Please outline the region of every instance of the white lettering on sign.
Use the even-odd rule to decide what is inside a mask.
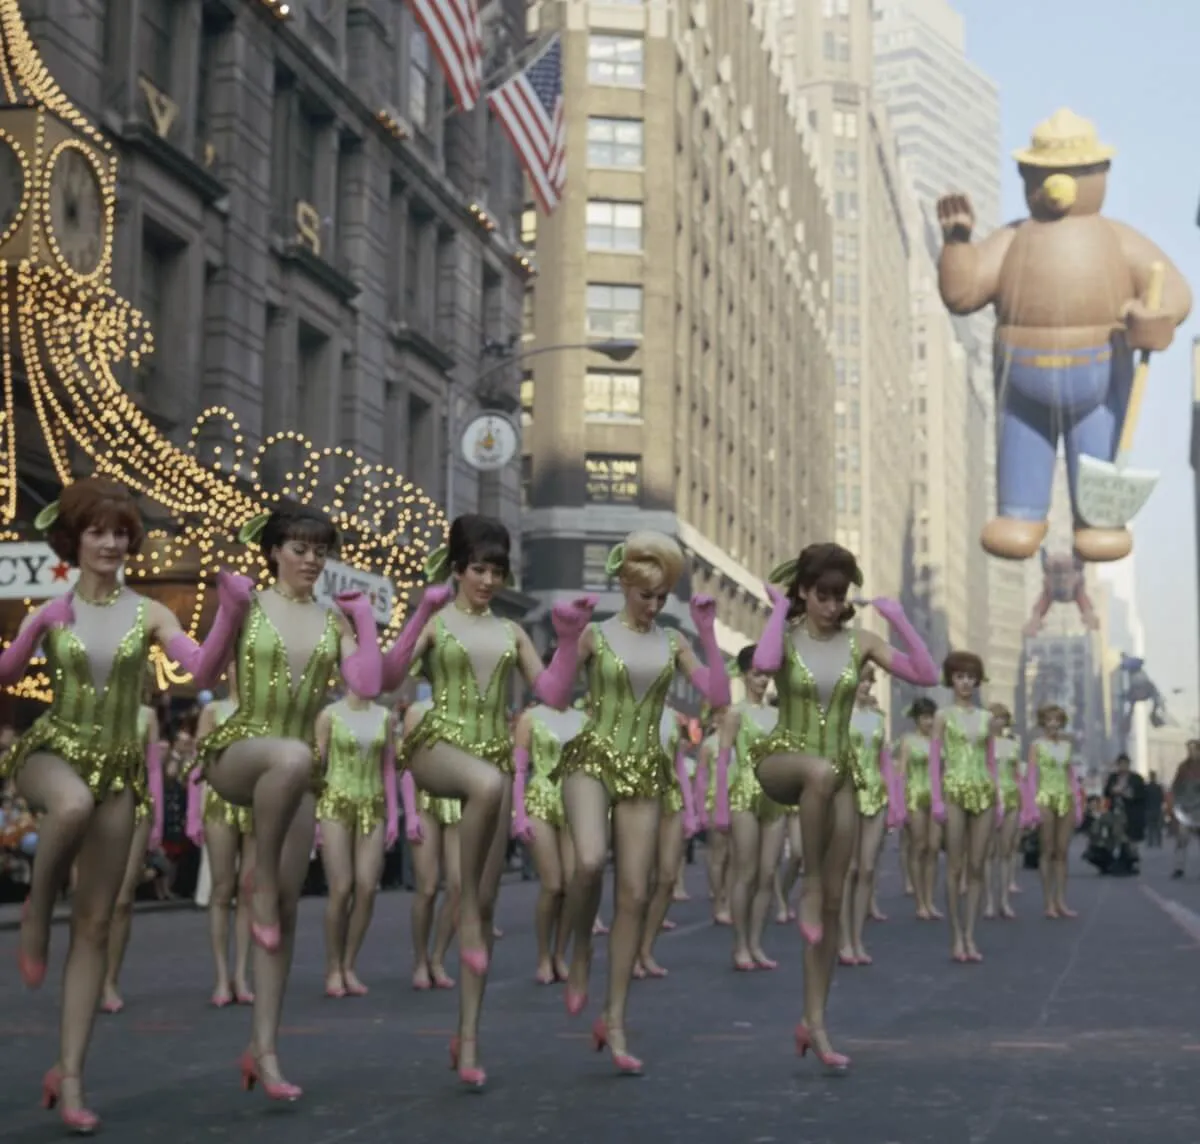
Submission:
[[[22,599],[41,600],[64,595],[73,587],[79,573],[59,558],[47,544],[36,542],[26,543],[0,543],[0,599]]]
[[[395,596],[395,589],[391,581],[383,577],[357,569],[333,560],[328,559],[314,593],[317,599],[326,604],[332,606],[337,595],[346,592],[358,591],[364,593],[370,600],[374,617],[379,624],[390,623]]]

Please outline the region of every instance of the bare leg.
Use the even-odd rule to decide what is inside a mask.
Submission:
[[[1068,873],[1069,845],[1074,832],[1074,822],[1073,815],[1069,813],[1057,818],[1054,828],[1055,832],[1055,901],[1059,914],[1064,917],[1075,917],[1075,912],[1066,905],[1066,888]]]
[[[459,839],[459,825],[443,828],[442,843],[443,893],[435,924],[433,946],[430,958],[430,971],[433,983],[438,988],[452,988],[455,982],[446,971],[445,962],[449,949],[459,925],[462,884],[461,849]],[[493,924],[493,942],[497,935]]]
[[[104,978],[112,913],[125,872],[134,826],[134,799],[131,791],[108,797],[96,806],[78,854],[78,876],[72,904],[71,933],[63,981],[59,1070],[62,1076],[62,1101],[66,1110],[84,1107],[81,1077]]]
[[[570,930],[566,909],[566,888],[573,878],[575,866],[574,848],[569,829],[564,825],[557,830],[563,892],[559,904],[559,909],[556,921],[556,935],[553,966],[556,979],[562,982],[567,981],[568,969],[567,957],[570,938]]]
[[[945,832],[947,851],[946,894],[952,937],[952,955],[955,960],[964,960],[966,956],[966,934],[963,920],[961,887],[967,864],[968,834],[968,816],[964,808],[949,802],[946,806]]]
[[[969,816],[967,823],[966,869],[967,881],[965,939],[965,951],[970,961],[982,960],[975,941],[975,928],[982,898],[985,861],[988,848],[994,836],[995,827],[994,810],[990,808],[979,814]]]
[[[667,971],[654,958],[653,949],[662,929],[673,899],[675,882],[682,865],[684,839],[682,814],[676,813],[659,817],[655,887],[649,903],[638,959],[647,974],[655,978],[667,976]]]
[[[236,828],[225,822],[210,821],[205,823],[205,844],[209,857],[211,887],[208,913],[210,938],[216,973],[212,1002],[217,1006],[226,1004],[233,998],[231,977],[228,960],[229,917],[235,893],[238,863],[239,835]],[[239,909],[246,895],[238,893]]]
[[[1057,918],[1059,914],[1055,894],[1054,867],[1055,841],[1055,825],[1056,817],[1047,811],[1042,814],[1040,825],[1039,872],[1042,884],[1045,916],[1049,918]]]
[[[846,883],[843,891],[841,911],[839,917],[839,961],[846,965],[856,965],[856,957],[854,949],[854,934],[855,892],[858,874],[858,858],[862,829],[861,813],[856,824],[850,864],[847,870]]]
[[[927,837],[927,844],[923,858],[923,871],[924,887],[930,919],[939,920],[944,916],[936,907],[935,896],[939,865],[945,833],[945,826],[933,819],[931,813],[928,818]]]
[[[102,990],[101,1006],[106,1012],[115,1013],[120,1011],[124,1004],[118,992],[118,979],[129,940],[134,899],[146,865],[145,859],[152,823],[148,818],[135,826],[126,867],[115,905],[109,935],[107,967]]]
[[[988,919],[996,918],[997,884],[998,879],[1002,874],[1002,863],[999,850],[1000,823],[994,823],[988,844],[984,864],[983,887],[984,903],[983,916]]]
[[[856,881],[854,887],[854,907],[852,937],[853,953],[859,964],[871,964],[871,959],[865,948],[864,941],[865,923],[870,912],[874,893],[877,863],[886,833],[886,812],[881,812],[870,818],[862,818],[859,825]]]
[[[504,868],[512,801],[512,779],[500,775],[502,782],[501,806],[494,834],[485,852],[478,899],[484,938],[489,958],[494,944],[493,923],[500,879]],[[465,972],[462,976],[460,987],[459,1059],[460,1075],[465,1071],[478,1068],[478,1037],[480,1017],[487,981],[486,973]]]
[[[793,812],[786,815],[786,835],[788,856],[778,877],[777,894],[780,911],[777,918],[780,924],[793,920],[795,916],[790,904],[791,895],[802,868],[802,835],[798,813]]]
[[[911,812],[904,830],[909,839],[906,852],[912,878],[914,896],[916,900],[916,919],[921,920],[930,920],[932,916],[931,902],[927,898],[927,882],[925,874],[927,852],[930,848],[930,831],[932,820],[930,811],[917,809]]]
[[[412,846],[412,856],[414,876],[414,891],[411,903],[411,930],[413,949],[413,987],[420,990],[430,989],[432,982],[429,963],[429,941],[433,918],[434,905],[439,885],[442,854],[441,826],[430,812],[422,811],[420,815],[423,831],[423,841]]]
[[[733,924],[733,964],[737,969],[754,969],[754,964],[750,949],[749,931],[750,925],[750,904],[757,881],[757,865],[760,853],[759,825],[755,814],[745,811],[736,811],[731,816],[730,842],[731,846],[730,911]]]
[[[586,1007],[592,951],[593,925],[596,919],[603,891],[603,874],[607,860],[610,801],[603,784],[587,776],[576,774],[565,777],[563,784],[564,807],[573,843],[575,863],[573,876],[568,884],[565,908],[566,920],[572,931],[573,943],[566,993],[567,1009],[574,1015]]]
[[[775,968],[777,963],[767,956],[763,948],[763,937],[774,889],[775,879],[785,839],[786,825],[783,816],[772,821],[759,823],[760,848],[757,866],[757,880],[750,906],[749,927],[749,951],[759,968]]]
[[[898,853],[901,871],[904,882],[904,895],[909,896],[917,896],[917,879],[914,875],[914,868],[912,846],[912,827],[907,821],[900,831]]]
[[[625,1030],[626,1007],[632,972],[646,916],[650,874],[655,861],[661,805],[658,799],[630,799],[615,804],[613,811],[616,870],[616,887],[614,915],[609,946],[608,994],[605,1014],[608,1042],[615,1059],[627,1053]]]
[[[997,853],[997,875],[999,887],[1000,913],[1003,918],[1012,918],[1016,916],[1011,904],[1011,890],[1014,873],[1014,861],[1019,830],[1019,812],[1015,810],[1007,812],[999,828],[996,845]]]
[[[344,997],[346,992],[344,957],[347,927],[354,873],[353,837],[343,822],[327,819],[320,823],[322,841],[321,856],[327,882],[327,897],[324,922],[326,952],[325,975],[325,994],[330,997]]]
[[[384,863],[385,851],[385,826],[380,823],[368,834],[357,833],[354,838],[354,880],[352,906],[346,930],[345,949],[342,965],[347,991],[354,995],[366,994],[366,989],[356,973],[357,960],[371,922],[375,900]]]
[[[253,993],[250,987],[249,963],[251,940],[251,900],[244,894],[236,890],[236,907],[234,917],[234,939],[235,955],[234,984],[235,998],[240,1003],[253,1003]],[[242,834],[238,862],[238,871],[242,876],[242,883],[252,882],[255,850],[255,841],[252,834]]]
[[[298,903],[308,871],[315,829],[315,800],[310,792],[303,796],[284,841],[279,860],[279,912],[281,939],[278,950],[269,951],[256,943],[253,954],[256,991],[254,1003],[250,1052],[257,1062],[263,1080],[269,1083],[284,1083],[277,1056],[277,1040],[283,1004],[294,951]],[[260,832],[257,849],[261,855],[263,843]],[[256,828],[259,821],[256,805]]]
[[[731,924],[729,903],[730,845],[729,836],[710,828],[707,839],[707,867],[710,897],[712,904],[713,917],[716,924]]]
[[[564,895],[564,882],[558,830],[544,821],[534,819],[530,821],[533,831],[532,856],[539,882],[539,891],[535,909],[535,932],[537,952],[536,981],[540,984],[554,984],[556,977],[553,954],[556,931],[561,914]]]

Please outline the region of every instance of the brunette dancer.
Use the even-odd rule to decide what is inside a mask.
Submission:
[[[693,597],[690,610],[709,666],[701,666],[690,646],[673,631],[659,627],[656,620],[676,586],[684,567],[683,553],[672,538],[652,531],[637,531],[613,549],[607,565],[610,576],[619,581],[624,599],[622,610],[606,622],[591,625],[579,640],[580,656],[587,665],[589,718],[582,732],[565,747],[558,771],[563,775],[565,809],[576,851],[576,868],[568,890],[567,914],[575,931],[566,996],[567,1012],[577,1016],[587,1004],[592,947],[592,926],[599,904],[607,852],[607,823],[612,815],[616,869],[616,902],[610,938],[608,992],[604,1014],[595,1021],[592,1032],[597,1052],[608,1046],[619,1073],[640,1074],[643,1064],[628,1053],[625,1020],[628,991],[646,916],[649,881],[657,847],[661,800],[673,766],[660,741],[660,721],[668,692],[680,668],[714,708],[729,706],[729,682],[714,632],[715,602],[709,597]]]
[[[338,612],[318,603],[313,593],[328,557],[334,552],[339,534],[327,516],[313,509],[286,503],[244,525],[238,540],[258,547],[272,577],[270,587],[253,595],[247,615],[238,626],[236,710],[198,745],[197,760],[209,785],[226,801],[254,811],[255,851],[252,880],[244,877],[240,893],[251,897],[255,995],[250,1042],[239,1063],[243,1087],[248,1091],[259,1082],[270,1100],[295,1101],[303,1090],[284,1078],[277,1056],[278,1030],[293,953],[298,902],[308,870],[315,830],[315,804],[323,789],[322,767],[316,752],[316,720],[336,669],[354,693],[371,699],[380,692],[381,660],[370,602],[358,592],[337,597]]]
[[[462,804],[457,798],[437,798],[416,790],[411,772],[406,771],[400,781],[405,810],[406,836],[412,848],[415,888],[411,905],[411,924],[414,958],[412,986],[415,990],[452,989],[456,983],[446,970],[445,960],[457,928],[461,897],[461,872],[459,826],[462,819]],[[411,704],[404,716],[403,736],[411,735],[432,705],[426,701]],[[442,900],[434,918],[439,886],[444,882]]]
[[[770,676],[753,668],[754,645],[747,645],[738,653],[737,662],[747,698],[727,712],[722,722],[717,771],[717,829],[729,832],[732,854],[730,902],[733,927],[733,967],[739,971],[777,968],[777,962],[767,956],[761,943],[786,834],[784,808],[767,797],[759,783],[750,760],[751,747],[774,729],[778,716],[777,710],[764,702]],[[732,761],[732,775],[725,771]]]
[[[983,961],[975,942],[975,927],[981,903],[985,857],[995,824],[995,807],[998,801],[990,714],[976,704],[976,692],[985,678],[982,660],[972,652],[952,652],[943,663],[943,684],[953,691],[953,705],[937,714],[930,757],[930,781],[934,819],[945,823],[947,862],[946,892],[952,937],[952,960],[962,963]],[[966,873],[966,909],[964,918],[962,898],[964,868]]]
[[[177,620],[167,608],[122,586],[125,561],[138,552],[145,532],[134,498],[123,486],[95,476],[73,483],[36,520],[57,556],[80,571],[74,591],[39,608],[26,618],[16,638],[0,655],[0,687],[18,681],[41,644],[53,683],[53,702],[0,761],[0,777],[11,776],[31,808],[41,812],[38,852],[20,929],[18,959],[21,976],[31,989],[44,983],[54,901],[73,864],[78,869],[62,995],[60,1056],[43,1080],[43,1105],[58,1108],[65,1124],[75,1132],[94,1132],[100,1120],[84,1103],[81,1075],[105,974],[113,911],[128,863],[137,806],[147,801],[146,747],[138,717],[150,644],[155,641],[203,685],[214,681],[230,649],[230,637],[250,589],[248,580],[221,575],[218,580],[219,608],[210,638],[200,648],[182,632]]]
[[[1082,821],[1084,801],[1083,791],[1072,763],[1072,743],[1064,734],[1069,719],[1063,707],[1051,703],[1039,709],[1036,719],[1041,733],[1030,746],[1025,788],[1027,810],[1024,818],[1031,824],[1040,822],[1040,870],[1043,889],[1045,917],[1053,919],[1077,917],[1077,913],[1066,905],[1069,844],[1074,831]]]
[[[357,696],[351,689],[344,698],[324,709],[316,719],[317,757],[325,759],[325,788],[317,804],[316,815],[321,834],[321,852],[328,888],[325,923],[327,949],[325,992],[328,997],[365,996],[369,991],[356,973],[357,960],[370,924],[386,853],[397,841],[399,816],[392,719],[390,709]]]
[[[560,712],[541,704],[528,708],[518,721],[515,734],[515,747],[528,753],[530,768],[525,793],[525,808],[532,835],[531,850],[540,885],[535,914],[537,952],[536,982],[543,985],[566,981],[569,929],[564,916],[565,888],[573,873],[574,855],[563,808],[561,784],[550,779],[558,764],[563,746],[578,734],[585,722],[584,712],[576,706]]]
[[[903,795],[898,791],[890,753],[886,741],[883,715],[871,700],[870,691],[875,681],[874,669],[867,667],[861,672],[850,724],[850,740],[856,759],[855,775],[858,817],[855,850],[850,866],[840,922],[841,938],[840,964],[849,966],[873,964],[863,942],[863,931],[873,903],[876,865],[888,826],[902,823]]]
[[[902,737],[899,743],[898,763],[899,779],[903,786],[908,838],[906,875],[912,882],[916,904],[916,918],[923,921],[939,920],[944,916],[935,906],[935,895],[939,858],[942,846],[942,824],[934,817],[930,773],[933,729],[937,713],[937,704],[929,697],[920,697],[910,706],[908,714],[914,725],[914,731]]]
[[[708,731],[699,748],[694,785],[693,801],[697,809],[698,827],[706,833],[706,866],[713,921],[714,925],[732,925],[729,902],[729,892],[731,875],[730,846],[728,831],[717,830],[713,822],[716,803],[716,762],[720,744],[719,721],[715,714],[709,717]]]
[[[1002,704],[996,703],[989,707],[993,725],[994,749],[1002,812],[994,831],[989,853],[986,887],[985,918],[996,917],[996,896],[998,891],[1001,918],[1011,919],[1016,916],[1010,900],[1015,876],[1015,865],[1021,822],[1028,816],[1029,808],[1024,805],[1025,774],[1020,757],[1020,746],[1011,730],[1011,712]]]
[[[657,962],[653,954],[654,947],[661,932],[674,926],[667,919],[679,872],[682,868],[685,842],[697,832],[698,826],[693,798],[692,782],[687,771],[686,749],[678,716],[668,707],[664,707],[660,723],[660,741],[665,754],[673,760],[675,782],[668,781],[661,799],[657,854],[651,877],[652,888],[638,956],[633,967],[633,977],[664,978],[669,972]]]
[[[254,861],[253,810],[228,803],[203,781],[203,770],[197,767],[190,772],[187,833],[194,846],[203,847],[209,863],[210,883],[208,906],[209,929],[215,969],[215,983],[209,1004],[221,1009],[235,1002],[246,1006],[254,1002],[249,975],[251,907],[250,895],[238,891],[238,874],[248,884]],[[232,697],[209,702],[200,713],[196,733],[200,741],[231,717],[237,705]],[[228,956],[230,907],[234,908],[234,968],[231,976]],[[225,673],[230,695],[237,695],[236,670],[232,662]]]
[[[871,602],[909,645],[903,653],[873,633],[845,627],[855,610],[847,605],[848,588],[863,580],[854,555],[839,545],[826,543],[807,546],[796,559],[775,570],[767,587],[773,610],[753,657],[754,669],[774,675],[779,699],[779,722],[772,733],[752,746],[749,753],[765,793],[779,803],[799,806],[804,850],[804,892],[800,905],[800,927],[804,942],[804,1019],[794,1034],[801,1056],[811,1048],[827,1068],[844,1072],[849,1058],[833,1050],[825,1025],[825,1011],[838,953],[838,924],[847,873],[853,856],[857,817],[855,772],[857,763],[849,736],[854,697],[863,665],[869,661],[910,683],[925,687],[937,681],[936,666],[897,602],[881,598]],[[774,584],[786,584],[786,594]]]
[[[509,837],[510,815],[519,836],[528,833],[524,799],[528,762],[526,754],[515,755],[506,711],[513,668],[517,667],[541,700],[563,710],[569,703],[578,661],[578,639],[595,601],[586,597],[554,607],[553,618],[560,642],[553,660],[546,670],[528,635],[514,624],[492,615],[490,603],[510,575],[510,536],[502,524],[485,516],[467,515],[452,522],[448,547],[434,554],[426,566],[430,583],[439,584],[452,576],[455,584],[427,590],[414,616],[386,658],[385,683],[390,689],[404,678],[414,660],[422,662],[433,689],[432,705],[404,741],[401,753],[417,787],[435,797],[462,799],[463,813],[460,831],[462,882],[459,931],[460,961],[466,972],[460,984],[459,1034],[451,1042],[451,1060],[464,1086],[481,1088],[487,1075],[478,1063],[478,1028],[492,944],[495,903]]]
[[[134,900],[145,870],[148,851],[157,849],[162,840],[163,818],[163,789],[162,754],[156,713],[151,706],[143,705],[138,711],[138,732],[145,749],[147,784],[147,799],[139,802],[135,812],[135,827],[125,872],[114,910],[109,936],[107,968],[101,995],[101,1011],[111,1014],[117,1014],[125,1007],[118,988],[118,980],[129,940]]]

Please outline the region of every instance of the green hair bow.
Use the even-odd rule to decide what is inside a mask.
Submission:
[[[797,571],[798,563],[797,559],[790,559],[779,564],[769,573],[767,579],[769,583],[780,585],[790,585],[794,579]],[[851,582],[861,588],[863,583],[861,571],[857,571]]]
[[[608,555],[605,567],[606,577],[613,578],[618,576],[625,561],[626,549],[624,541],[613,546]]]
[[[449,559],[449,551],[447,545],[442,545],[430,553],[425,560],[423,568],[426,582],[430,584],[438,584],[445,583],[450,577],[451,571]]]
[[[237,540],[244,545],[251,545],[259,542],[270,518],[270,513],[260,513],[249,520],[240,528],[237,534]]]
[[[44,507],[35,517],[34,526],[40,532],[47,532],[55,523],[59,515],[59,501],[55,500]]]

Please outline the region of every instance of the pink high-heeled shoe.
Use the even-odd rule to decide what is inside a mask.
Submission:
[[[239,1063],[243,1091],[248,1092],[252,1091],[256,1084],[260,1084],[267,1097],[273,1101],[290,1102],[297,1101],[303,1094],[302,1088],[285,1081],[273,1082],[262,1076],[258,1063],[250,1050],[246,1050],[241,1056]]]
[[[466,949],[460,948],[460,961],[465,967],[477,976],[484,976],[487,972],[489,964],[489,957],[486,949]]]
[[[251,919],[250,928],[252,940],[265,951],[271,953],[278,951],[282,941],[281,927],[278,923],[271,925],[263,925]],[[252,900],[254,892],[253,868],[246,875],[242,884],[242,893],[251,904],[251,910],[253,910]]]
[[[17,957],[19,973],[26,987],[30,989],[39,989],[44,982],[47,970],[46,961],[27,956],[20,947],[20,940],[18,936],[18,946]],[[30,901],[26,898],[22,910],[20,922],[22,927],[27,923]]]
[[[354,982],[352,983],[347,983],[345,987],[345,992],[347,996],[354,997],[361,997],[369,995],[369,988],[364,984],[360,982]]]
[[[234,998],[232,994],[228,992],[219,990],[214,990],[210,998],[210,1006],[214,1008],[221,1009],[229,1006],[234,1003]]]
[[[453,1036],[450,1042],[449,1049],[451,1070],[457,1072],[460,1082],[466,1087],[474,1091],[480,1091],[485,1087],[487,1080],[486,1071],[480,1067],[460,1067],[460,1059],[461,1041],[458,1036]]]
[[[796,1028],[794,1035],[797,1054],[802,1058],[811,1050],[818,1061],[830,1072],[839,1075],[844,1074],[848,1069],[851,1062],[849,1057],[833,1051],[826,1052],[818,1048],[807,1026],[802,1022]]]
[[[732,964],[735,971],[740,972],[755,972],[759,967],[752,958],[746,957],[735,957]]]
[[[641,1076],[643,1072],[643,1062],[639,1059],[626,1052],[618,1052],[610,1049],[612,1062],[621,1076]],[[593,1049],[598,1053],[609,1047],[609,1036],[605,1019],[601,1017],[594,1022],[592,1030]]]
[[[238,1005],[253,1005],[255,998],[255,994],[250,990],[239,990],[235,989],[234,998]]]
[[[754,963],[757,969],[767,971],[771,971],[778,968],[778,963],[776,960],[763,956],[754,958]]]
[[[853,955],[847,955],[839,953],[838,958],[838,964],[843,967],[856,967],[859,963],[857,957]]]
[[[52,1068],[43,1076],[41,1106],[48,1111],[52,1111],[57,1107],[63,1124],[73,1133],[79,1135],[89,1135],[96,1131],[100,1123],[98,1115],[86,1108],[68,1109],[61,1104],[61,1088],[64,1077],[57,1068]]]
[[[100,1006],[101,1011],[108,1015],[117,1015],[125,1008],[123,1000],[118,999],[111,1001],[103,1001]]]

